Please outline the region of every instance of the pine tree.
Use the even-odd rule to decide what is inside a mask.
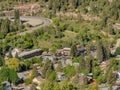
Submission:
[[[104,58],[103,53],[103,49],[102,42],[100,41],[98,41],[97,46],[97,55],[99,62],[102,62]]]
[[[71,52],[70,52],[72,57],[77,57],[77,48],[76,44],[73,44],[71,47]]]
[[[53,1],[54,0],[49,0],[49,6],[48,4],[50,11],[52,9]]]
[[[12,54],[12,50],[10,48],[9,52],[9,56],[7,57],[12,58],[13,57]]]
[[[15,20],[19,20],[20,19],[20,15],[19,10],[15,10],[14,13],[14,18]]]
[[[112,87],[115,81],[115,75],[113,74],[113,70],[111,68],[108,73],[107,71],[108,75],[107,76],[107,82],[109,86],[109,90],[113,90]]]
[[[14,69],[10,69],[9,72],[9,81],[15,84],[18,80],[18,76],[16,71]]]
[[[32,74],[32,78],[37,77],[38,76],[38,72],[36,67],[33,67]]]

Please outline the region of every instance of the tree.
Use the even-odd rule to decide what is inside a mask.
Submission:
[[[41,90],[54,90],[54,81],[52,82],[48,80],[45,80],[41,87]]]
[[[102,42],[100,41],[98,41],[97,46],[97,55],[99,62],[102,62],[104,58],[103,53],[103,49]]]
[[[2,55],[0,55],[0,66],[4,65],[4,63],[5,63]]]
[[[83,56],[83,55],[80,56],[79,66],[79,70],[80,74],[81,72],[85,74],[89,72],[86,70],[86,62]]]
[[[33,67],[32,74],[31,73],[32,76],[31,77],[33,78],[38,76],[38,72],[36,67]]]
[[[120,47],[118,47],[115,52],[115,55],[120,55]]]
[[[12,49],[10,47],[9,52],[9,56],[7,57],[12,58],[13,57],[11,51],[12,53]]]
[[[52,9],[53,1],[54,0],[49,0],[49,9]]]
[[[62,71],[62,63],[60,62],[58,62],[58,65],[56,69],[59,73],[60,72]]]
[[[50,81],[55,81],[57,77],[56,72],[54,71],[49,72],[49,69],[46,74],[46,79]]]
[[[105,41],[103,47],[103,49],[104,53],[103,51],[104,55],[104,59],[107,60],[109,59],[111,54],[110,49],[110,43],[107,41]]]
[[[15,58],[10,58],[8,61],[8,66],[10,69],[14,69],[16,71],[19,69],[20,63],[19,59]]]
[[[113,70],[111,68],[108,73],[107,71],[108,75],[107,78],[107,82],[109,86],[109,90],[113,90],[112,87],[115,82],[115,75],[113,74]]]
[[[18,83],[18,77],[17,73],[14,69],[10,69],[9,72],[9,79],[7,79],[11,82],[15,84],[17,81]]]
[[[48,73],[54,71],[53,63],[48,59],[47,59],[43,67],[42,74],[42,75],[44,78],[48,77],[50,73]]]
[[[9,69],[6,67],[2,67],[0,71],[0,79],[1,83],[3,81],[8,81],[9,77]]]
[[[18,80],[17,72],[13,69],[9,69],[8,67],[2,67],[0,71],[0,82],[5,81],[9,81],[10,83],[14,83],[15,84]]]
[[[60,90],[77,90],[77,88],[71,83],[68,82],[70,81],[64,80],[60,82]]]
[[[0,90],[4,90],[3,86],[4,85],[0,84]]]
[[[93,62],[94,59],[91,54],[90,56],[86,57],[86,68],[90,74],[92,72]]]
[[[15,20],[19,20],[20,19],[20,15],[19,10],[15,10],[14,13],[14,18]]]
[[[72,57],[76,57],[77,55],[77,48],[76,44],[73,44],[71,47],[71,52],[70,52]]]

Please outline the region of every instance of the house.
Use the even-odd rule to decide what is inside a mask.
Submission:
[[[43,51],[40,49],[33,49],[35,50],[27,51],[23,52],[18,55],[18,57],[22,58],[27,59],[34,57],[39,56],[41,55]]]
[[[66,78],[66,74],[62,72],[57,72],[57,75],[58,81],[61,81],[65,79]]]
[[[77,54],[78,56],[82,54],[85,54],[83,55],[87,54],[86,49],[84,48],[78,48],[77,50]]]
[[[36,57],[41,55],[43,51],[41,49],[37,49],[31,50],[30,51],[22,49],[14,48],[11,52],[11,53],[14,58],[16,55],[17,54],[19,58],[30,59],[28,58]],[[6,53],[5,57],[6,55],[6,60],[9,56],[9,53]]]
[[[60,56],[69,56],[70,54],[71,48],[65,48],[57,50],[56,54]]]

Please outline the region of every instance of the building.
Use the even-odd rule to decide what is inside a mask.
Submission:
[[[65,48],[57,50],[56,54],[60,56],[69,56],[70,54],[71,48]]]
[[[78,56],[82,54],[85,54],[83,55],[87,54],[86,49],[84,48],[78,48],[77,51],[78,49],[77,54]]]
[[[42,52],[44,52],[40,49],[34,49],[34,50],[22,52],[19,54],[18,53],[18,57],[22,58],[27,59],[34,57],[36,57],[42,55]]]
[[[40,49],[28,50],[30,51],[22,49],[20,48],[21,49],[17,48],[14,48],[11,52],[12,56],[15,57],[16,57],[16,53],[19,58],[28,59],[33,57],[37,57],[43,54],[41,53],[44,52]],[[6,59],[10,58],[9,57],[9,53],[6,53],[5,56]]]

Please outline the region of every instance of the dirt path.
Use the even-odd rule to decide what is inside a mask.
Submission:
[[[27,33],[30,33],[42,27],[44,27],[49,26],[52,22],[52,20],[47,18],[35,17],[25,16],[21,16],[20,19],[23,20],[28,21],[23,24],[27,24],[27,23],[33,26],[33,28],[32,26],[29,30],[22,32],[21,32],[17,34],[18,36],[21,35],[19,36],[24,35]],[[7,17],[0,17],[1,18],[8,18],[12,20],[13,17],[11,15],[10,17],[6,16]]]

